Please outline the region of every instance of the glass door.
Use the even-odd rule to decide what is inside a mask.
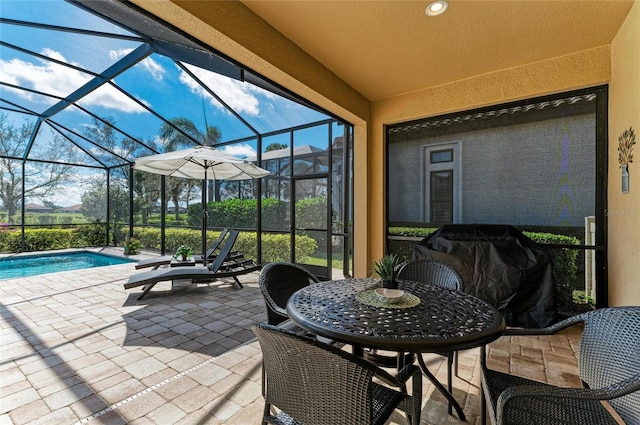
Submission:
[[[298,177],[293,179],[294,188],[293,192],[294,196],[291,215],[294,218],[292,222],[291,256],[297,264],[301,265],[321,279],[331,279],[331,221],[329,199],[327,192],[328,186],[328,176],[315,176]],[[313,253],[308,255],[308,251]]]

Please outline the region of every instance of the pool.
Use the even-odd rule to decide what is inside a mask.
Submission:
[[[74,270],[128,263],[135,261],[124,258],[87,251],[75,251],[77,252],[58,253],[35,255],[20,256],[8,258],[0,258],[0,279],[5,279],[19,277],[24,277],[55,272]]]

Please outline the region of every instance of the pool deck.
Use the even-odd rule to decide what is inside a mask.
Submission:
[[[260,378],[261,356],[259,347],[250,328],[252,324],[266,319],[265,308],[257,283],[258,273],[240,276],[245,288],[239,290],[232,280],[172,290],[169,282],[159,283],[143,300],[136,300],[141,288],[125,291],[123,285],[130,274],[135,273],[134,263],[4,280],[0,281],[0,300],[2,307],[0,326],[0,424],[258,424],[262,415],[263,403]],[[517,371],[533,378],[559,385],[579,386],[575,355],[581,329],[574,327],[558,335],[538,338],[522,337],[502,338],[491,345],[490,359],[493,367]],[[460,354],[460,378],[454,378],[454,394],[461,403],[471,425],[479,422],[479,377],[478,350],[468,350]],[[422,424],[448,424],[463,423],[447,414],[443,399],[425,379]],[[429,368],[442,380],[446,380],[446,363],[439,355],[428,356]],[[122,256],[121,247],[92,250]],[[389,424],[405,424],[404,418],[395,412]],[[148,253],[132,257],[138,259],[149,258]]]

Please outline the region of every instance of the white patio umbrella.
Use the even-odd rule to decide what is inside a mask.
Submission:
[[[270,172],[257,166],[250,162],[225,153],[212,147],[206,146],[198,146],[193,148],[136,158],[134,169],[151,173],[184,178],[202,180],[203,184],[202,245],[203,260],[205,265],[207,212],[206,180],[245,180],[261,178],[267,176]]]

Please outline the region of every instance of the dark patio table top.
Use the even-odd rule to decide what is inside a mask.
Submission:
[[[358,298],[358,293],[380,286],[380,280],[370,278],[326,281],[313,284],[298,291],[289,299],[287,310],[292,320],[310,332],[354,345],[403,352],[432,352],[455,351],[476,347],[489,343],[501,336],[505,328],[504,318],[493,306],[468,294],[418,282],[400,281],[400,288],[419,298],[419,304],[412,307],[398,308],[392,305],[379,307],[361,302]]]

